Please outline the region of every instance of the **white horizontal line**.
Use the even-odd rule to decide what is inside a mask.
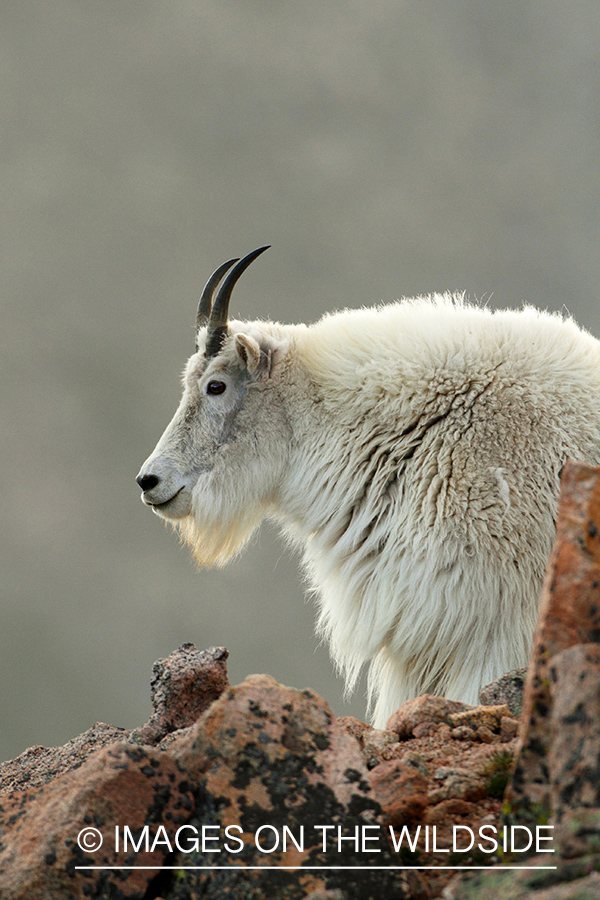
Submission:
[[[75,866],[75,870],[235,870],[239,871],[252,870],[296,870],[300,871],[313,870],[438,870],[514,870],[518,869],[529,870],[538,870],[557,869],[557,866],[423,866],[291,866],[269,865],[247,866],[242,865],[224,866],[215,865],[209,866],[108,866],[92,865],[90,866]]]

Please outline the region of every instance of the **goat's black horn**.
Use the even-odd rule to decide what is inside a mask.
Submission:
[[[240,258],[234,258],[219,266],[210,277],[205,286],[199,301],[196,318],[196,332],[202,327],[208,323],[212,307],[213,296],[218,285],[225,274]],[[196,351],[199,349],[196,343]]]
[[[208,332],[205,353],[205,357],[212,357],[217,355],[221,348],[227,332],[229,303],[234,285],[245,270],[252,262],[271,245],[267,245],[253,251],[239,261],[229,273],[220,288],[212,306],[207,328]]]

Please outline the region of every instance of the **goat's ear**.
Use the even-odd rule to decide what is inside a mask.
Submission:
[[[253,338],[246,334],[242,333],[238,333],[235,337],[235,348],[238,355],[243,364],[253,376],[255,375],[261,367],[261,350],[259,345]]]

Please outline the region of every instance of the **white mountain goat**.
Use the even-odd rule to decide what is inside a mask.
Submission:
[[[352,688],[362,665],[370,659],[369,690],[379,728],[404,700],[428,691],[475,704],[480,686],[527,662],[545,566],[554,537],[560,473],[567,456],[600,464],[600,343],[567,318],[533,309],[493,311],[471,305],[458,296],[438,295],[327,315],[312,326],[228,320],[229,301],[235,281],[264,248],[220,266],[206,285],[198,310],[197,346],[185,369],[183,398],[177,412],[137,478],[145,504],[178,528],[201,565],[221,565],[239,552],[264,517],[273,517],[303,550],[305,564],[320,607],[318,625]]]

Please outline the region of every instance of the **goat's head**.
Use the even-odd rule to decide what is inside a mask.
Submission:
[[[280,362],[289,343],[281,329],[271,324],[228,322],[228,309],[233,287],[245,268],[268,247],[262,247],[240,260],[231,260],[219,267],[207,282],[198,306],[195,354],[189,359],[183,377],[183,397],[175,415],[137,477],[144,503],[178,528],[201,564],[222,564],[240,549],[270,509],[286,464],[289,442],[289,427],[278,387]]]

